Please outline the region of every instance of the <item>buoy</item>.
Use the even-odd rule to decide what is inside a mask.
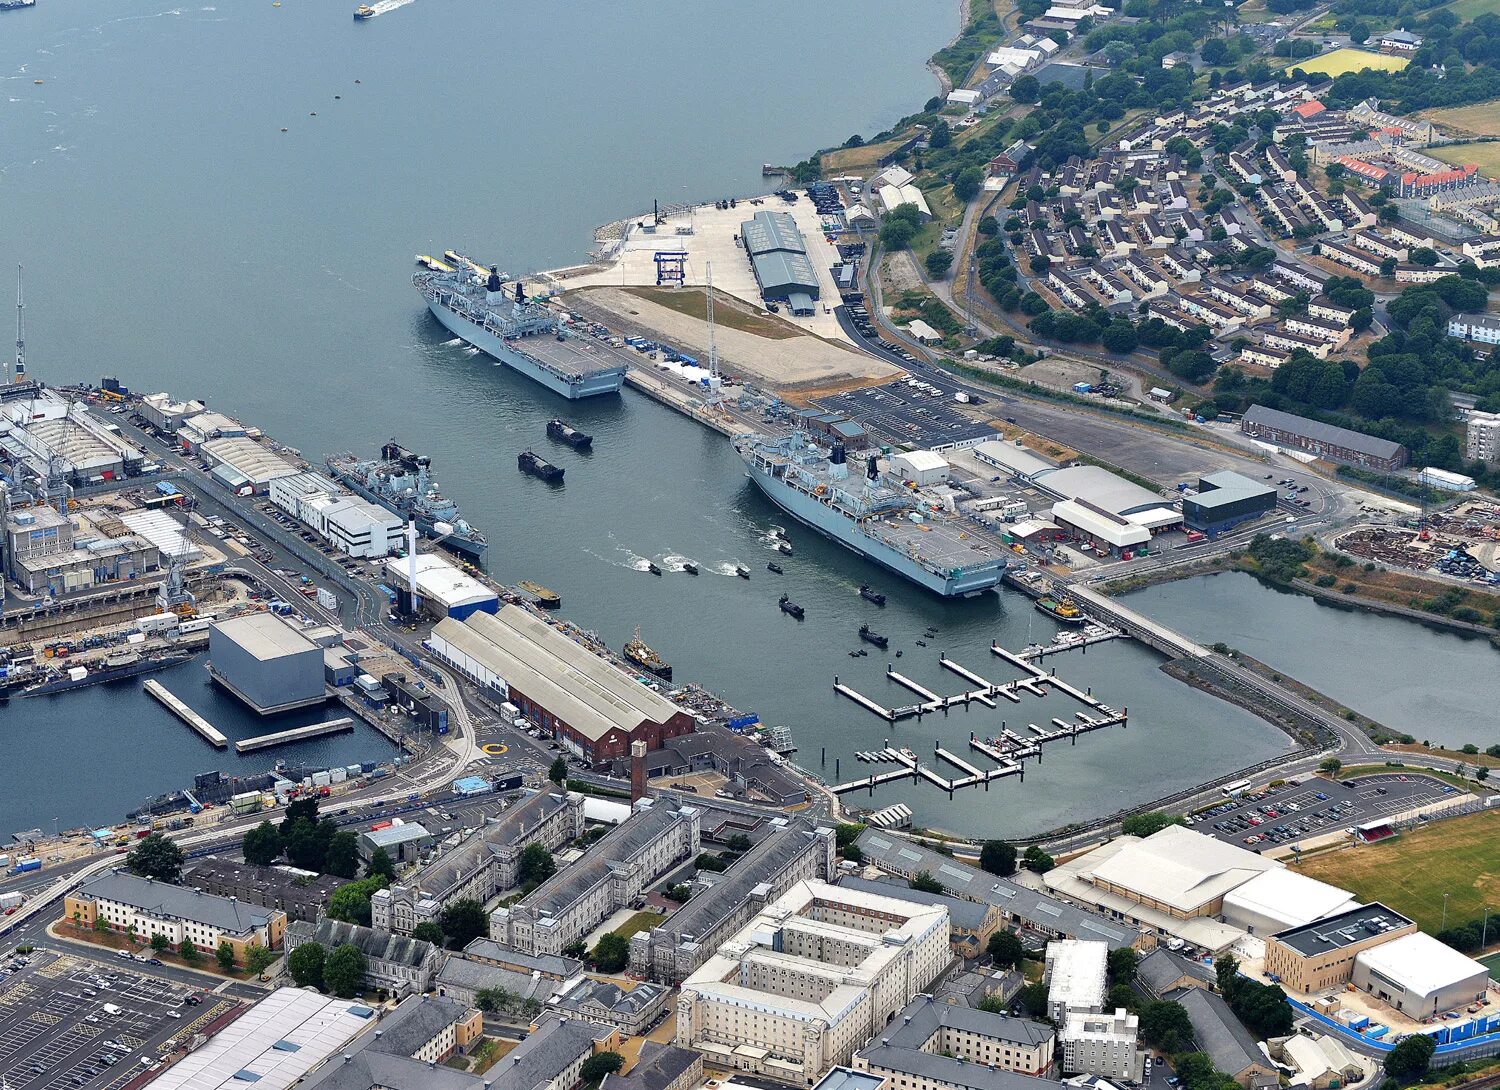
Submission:
[[[310,116],[314,117],[318,116],[316,112],[312,112],[311,111]]]

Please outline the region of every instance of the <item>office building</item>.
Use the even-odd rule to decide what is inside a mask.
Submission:
[[[598,1090],[696,1090],[703,1082],[703,1062],[701,1054],[689,1050],[647,1041],[642,1044],[636,1063],[624,1074],[611,1073],[605,1076]]]
[[[1279,932],[1266,939],[1264,965],[1266,973],[1275,975],[1289,992],[1307,994],[1337,990],[1352,981],[1356,957],[1362,952],[1397,938],[1418,932],[1414,922],[1377,902],[1355,908],[1335,916]]]
[[[343,884],[343,880],[288,866],[258,866],[236,861],[228,856],[211,856],[195,861],[184,877],[182,884],[217,896],[230,898],[262,908],[282,910],[290,921],[315,922],[323,913],[333,893]]]
[[[1122,1009],[1115,1010],[1113,1014],[1073,1012],[1067,1014],[1059,1036],[1062,1049],[1062,1069],[1065,1074],[1087,1074],[1115,1080],[1140,1081],[1143,1073],[1143,1058],[1138,1046],[1138,1017]]]
[[[212,952],[226,941],[235,952],[236,961],[243,965],[249,947],[280,948],[287,928],[286,913],[115,870],[91,879],[64,897],[64,919],[82,928],[93,928],[101,920],[110,930],[135,933],[142,941],[161,935],[176,948],[186,941],[201,951]]]
[[[1054,1024],[1063,1024],[1070,1013],[1099,1013],[1103,1008],[1106,986],[1108,947],[1102,942],[1072,940],[1057,940],[1047,944],[1045,955],[1044,980],[1048,988],[1048,1015]]]
[[[1215,535],[1242,522],[1257,518],[1275,509],[1277,501],[1277,490],[1263,482],[1255,481],[1231,471],[1221,471],[1200,476],[1196,495],[1185,495],[1182,502],[1184,521],[1188,528]]]
[[[559,1016],[613,1027],[626,1036],[640,1036],[649,1031],[663,1013],[670,994],[669,988],[650,982],[639,982],[628,989],[615,982],[580,974],[554,988],[552,994],[545,1002],[546,1010]]]
[[[804,880],[759,913],[682,984],[677,1011],[676,1044],[702,1052],[712,1064],[808,1086],[835,1065],[848,1064],[855,1050],[880,1032],[895,1013],[930,986],[951,961],[946,910]]]
[[[1328,460],[1375,470],[1389,471],[1401,468],[1408,462],[1408,451],[1398,443],[1254,404],[1244,416],[1240,427],[1245,434],[1284,448],[1306,452]]]
[[[996,1072],[1043,1078],[1053,1073],[1056,1044],[1055,1030],[1043,1023],[934,1001],[925,995],[913,999],[875,1040],[855,1054],[852,1063],[854,1069],[888,1077],[892,1086],[933,1090],[989,1086],[985,1079]],[[1031,1084],[1015,1083],[1018,1088]]]

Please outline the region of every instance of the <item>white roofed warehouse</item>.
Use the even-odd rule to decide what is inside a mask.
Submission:
[[[416,568],[416,591],[420,607],[441,618],[463,619],[476,612],[495,613],[499,607],[498,593],[443,558],[432,553],[420,553],[413,558],[403,557],[389,559],[385,566],[388,583],[400,592],[409,593],[411,589],[411,568]]]
[[[1490,977],[1484,966],[1425,933],[1413,932],[1361,951],[1354,960],[1352,984],[1415,1019],[1429,1018],[1484,999]]]

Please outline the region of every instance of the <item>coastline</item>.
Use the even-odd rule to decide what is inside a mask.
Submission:
[[[959,27],[954,36],[945,44],[944,48],[949,48],[960,40],[967,31],[971,17],[973,0],[959,0]],[[939,86],[939,95],[944,98],[954,89],[952,81],[944,70],[935,62],[935,54],[925,62],[926,68],[931,72]]]

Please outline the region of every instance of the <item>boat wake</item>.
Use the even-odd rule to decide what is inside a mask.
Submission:
[[[667,570],[673,572],[682,572],[686,570],[688,564],[692,562],[691,558],[670,554],[663,556],[661,562],[661,566]]]
[[[398,9],[407,5],[413,2],[413,0],[377,0],[377,2],[370,5],[373,11],[374,15],[382,15]]]
[[[453,347],[464,343],[462,338],[455,337],[442,343],[442,347]]]
[[[738,567],[735,563],[725,563],[713,564],[709,569],[715,573],[731,577],[736,577],[738,573]]]

